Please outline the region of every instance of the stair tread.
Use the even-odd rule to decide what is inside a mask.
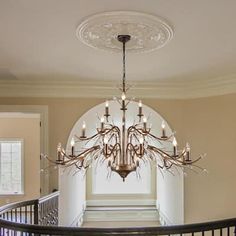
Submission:
[[[149,211],[149,210],[153,211],[157,211],[156,207],[154,206],[87,206],[86,209],[86,211],[127,211],[125,210],[132,211],[137,211],[142,210]]]

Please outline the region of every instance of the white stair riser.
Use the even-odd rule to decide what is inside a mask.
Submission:
[[[146,211],[145,210],[139,211],[126,211],[122,210],[122,211],[117,210],[115,211],[86,211],[84,216],[84,220],[85,222],[92,221],[159,221],[159,215],[157,211],[156,210],[152,210]]]

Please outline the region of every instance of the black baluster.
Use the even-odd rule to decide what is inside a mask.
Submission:
[[[22,223],[22,208],[21,206],[19,210],[20,218],[20,223]]]
[[[15,222],[18,222],[17,211],[17,207],[15,210]]]
[[[38,200],[34,205],[34,224],[38,224],[39,223],[38,214],[38,204],[39,206],[38,202]]]
[[[25,208],[25,223],[27,223],[27,206],[23,207]]]

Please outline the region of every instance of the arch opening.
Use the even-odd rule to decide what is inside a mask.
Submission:
[[[160,173],[159,169],[156,166],[142,163],[140,173],[142,179],[138,180],[135,172],[131,173],[124,183],[118,174],[114,173],[108,178],[107,177],[106,163],[101,164],[101,163],[94,162],[91,169],[90,167],[84,179],[83,193],[77,193],[80,194],[84,194],[87,206],[91,205],[93,206],[97,205],[101,206],[106,205],[156,205],[159,211],[161,217],[162,223],[166,224],[183,223],[183,181],[182,174],[176,172],[173,176],[168,173]],[[87,136],[94,134],[96,127],[99,127],[101,121],[97,118],[104,115],[105,103],[101,103],[87,111],[83,116],[79,118],[72,129],[68,139],[67,146],[68,150],[70,147],[70,141],[73,136],[81,133],[81,128],[84,121],[86,121],[86,132]],[[148,123],[152,125],[153,134],[160,136],[161,124],[164,119],[161,115],[148,106],[143,105],[143,111],[148,117]],[[115,101],[109,101],[109,108],[114,123],[119,126],[121,125],[121,113],[119,104]],[[131,102],[128,107],[127,120],[127,127],[134,123],[135,118],[137,121],[138,107],[138,102]],[[166,132],[171,134],[171,129],[166,120]],[[68,183],[69,179],[74,177],[72,176],[68,178],[67,174],[67,194],[69,194]],[[60,177],[61,179],[65,178],[64,173]],[[60,191],[63,192],[63,186],[60,186]],[[72,187],[70,191],[74,192],[74,187]]]

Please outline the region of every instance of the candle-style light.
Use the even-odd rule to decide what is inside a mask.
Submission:
[[[71,154],[73,157],[74,153],[74,148],[75,142],[74,137],[72,137],[71,142]]]
[[[178,155],[177,152],[177,141],[175,137],[174,137],[172,142],[173,146],[173,152],[174,154],[172,155],[176,156]]]
[[[147,119],[144,115],[143,120],[143,128],[145,132],[147,129]]]
[[[109,113],[109,103],[110,102],[106,101],[105,106],[105,113],[104,115],[106,118],[108,122],[108,117],[110,116]]]
[[[161,125],[162,131],[162,138],[166,138],[167,137],[166,134],[165,125],[166,127],[164,120],[163,120]]]
[[[57,161],[59,162],[63,161],[62,148],[62,147],[61,143],[58,143],[57,148]]]
[[[105,130],[104,129],[104,121],[105,121],[104,117],[101,117],[101,121],[100,119],[101,123],[101,131]]]
[[[124,92],[123,92],[121,96],[121,99],[124,101],[126,98],[126,96]]]
[[[144,154],[143,153],[143,147],[144,139],[145,138],[141,137],[139,139],[140,146],[139,144],[140,148],[139,147],[140,150],[140,155]]]
[[[108,141],[109,141],[107,136],[105,136],[103,142],[104,140],[105,148],[105,152],[107,155],[108,151]]]
[[[187,161],[190,161],[190,147],[189,143],[186,143],[185,152],[186,150],[185,161],[189,162]]]
[[[82,131],[81,138],[85,138],[86,137],[85,133],[86,134],[85,130],[86,132],[86,124],[84,120],[82,126]]]
[[[126,96],[125,92],[122,92],[121,99],[122,99],[122,103],[121,110],[126,110],[125,99],[126,101]]]

